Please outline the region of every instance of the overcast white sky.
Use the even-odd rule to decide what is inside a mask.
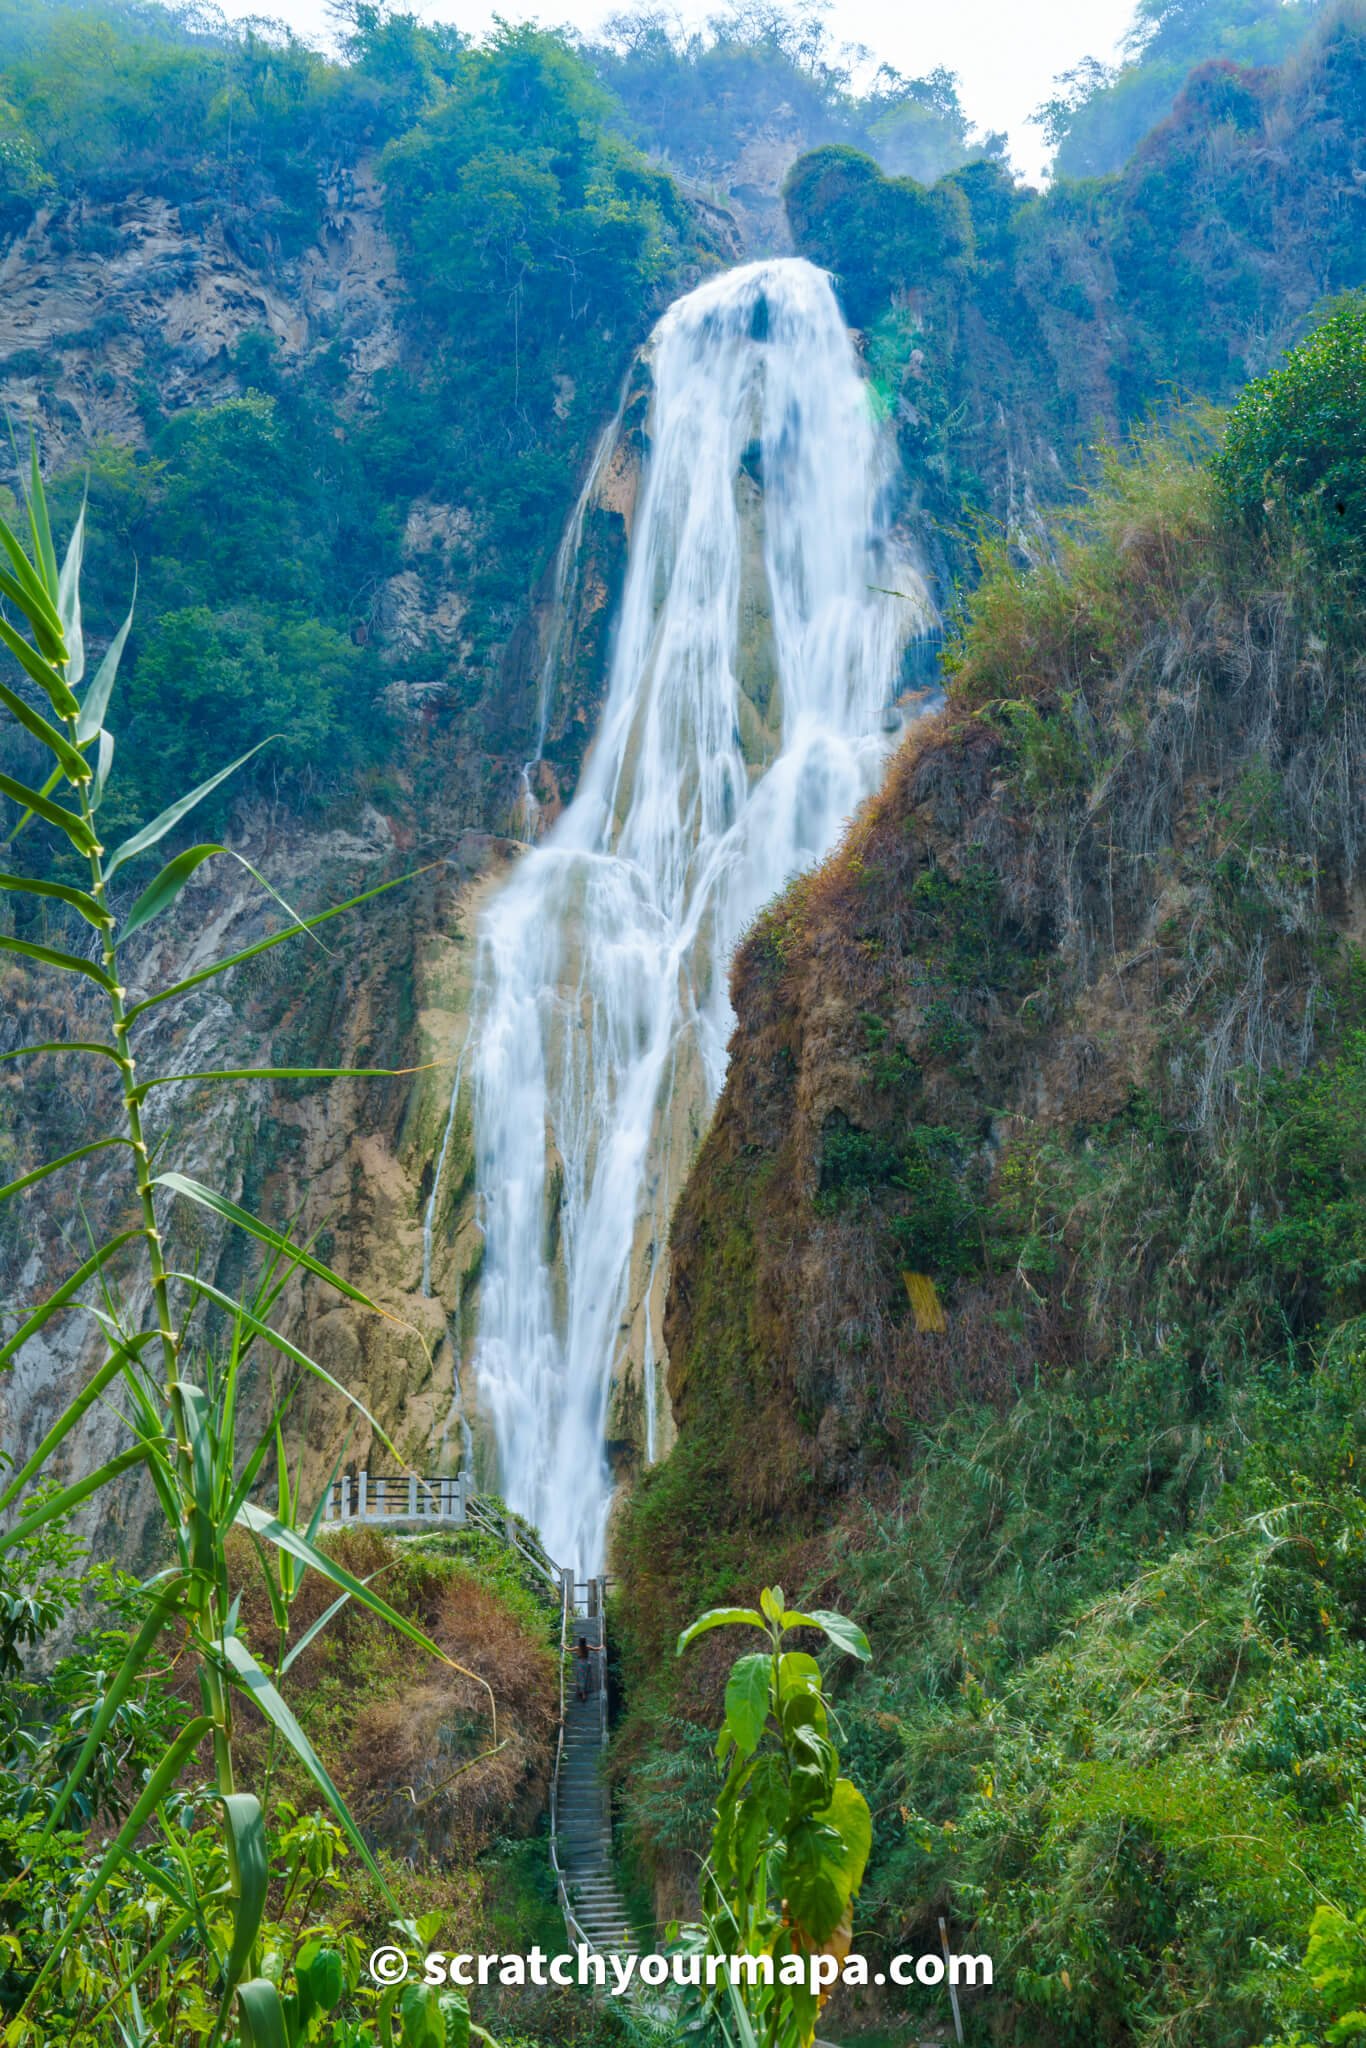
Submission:
[[[1053,78],[1088,55],[1110,59],[1133,11],[1133,0],[1013,0],[835,0],[827,17],[836,40],[862,45],[906,75],[920,75],[942,64],[959,75],[964,106],[978,129],[1005,129],[1017,168],[1037,180],[1047,155],[1028,114],[1048,95]],[[591,32],[624,0],[469,0],[410,0],[413,10],[428,19],[450,20],[472,34],[489,27],[495,12],[513,20],[532,18],[550,26],[566,23]],[[328,41],[327,0],[226,0],[231,15],[264,14],[283,19],[310,42]],[[683,0],[677,11],[699,21],[716,8],[705,0]]]

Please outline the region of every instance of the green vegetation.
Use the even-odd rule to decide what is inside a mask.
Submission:
[[[880,1956],[934,1946],[942,1912],[959,1948],[993,1955],[996,1987],[963,2006],[969,2042],[1247,2048],[1250,2042],[1347,2043],[1361,2038],[1362,1797],[1366,1787],[1366,1150],[1366,974],[1348,910],[1363,822],[1353,740],[1363,645],[1354,526],[1360,478],[1360,308],[1350,302],[1237,405],[1221,442],[1205,418],[1114,461],[1036,567],[995,543],[949,638],[946,712],[916,732],[839,855],[762,918],[736,965],[737,1066],[675,1220],[670,1379],[679,1444],[637,1488],[622,1539],[630,1714],[619,1741],[629,1840],[665,1896],[680,1893],[707,1820],[706,1729],[724,1676],[708,1667],[684,1693],[664,1662],[668,1631],[693,1608],[734,1599],[759,1563],[809,1600],[844,1601],[879,1644],[876,1668],[828,1677],[845,1759],[875,1818],[854,1943]],[[831,2008],[830,2033],[912,2021],[878,2000]],[[911,1311],[905,1269],[932,1280],[946,1328]]]

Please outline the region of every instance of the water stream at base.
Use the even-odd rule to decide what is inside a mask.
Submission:
[[[475,1367],[481,1405],[494,1423],[506,1499],[538,1524],[550,1554],[586,1572],[601,1567],[612,1487],[604,1443],[613,1378],[636,1323],[644,1388],[643,1440],[653,1457],[658,1425],[649,1295],[662,1270],[670,1211],[690,1156],[675,1108],[685,1098],[709,1110],[721,1086],[731,1022],[726,973],[738,936],[789,878],[830,851],[854,808],[876,786],[889,744],[887,713],[906,641],[929,617],[912,571],[893,555],[885,530],[886,448],[827,276],[798,259],[754,263],[711,280],[669,309],[655,334],[648,450],[600,729],[572,803],[483,911],[469,1053],[479,1214],[485,1240]]]

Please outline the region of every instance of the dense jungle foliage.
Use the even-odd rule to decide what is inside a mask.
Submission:
[[[678,1446],[635,1492],[622,1540],[630,1715],[619,1749],[627,1835],[660,1889],[683,1891],[709,1796],[706,1746],[717,1668],[680,1685],[659,1646],[694,1608],[741,1596],[758,1560],[807,1600],[838,1594],[870,1631],[875,1663],[835,1683],[847,1768],[868,1794],[876,1826],[864,1897],[869,1943],[885,1954],[934,1945],[937,1914],[996,1963],[995,1991],[965,2008],[968,2040],[1017,2044],[1355,2042],[1363,2037],[1366,1745],[1366,968],[1359,945],[1366,312],[1354,297],[1239,401],[1214,448],[1204,419],[1116,464],[1034,569],[997,544],[949,642],[946,709],[913,739],[843,851],[761,918],[737,962],[735,1066],[674,1224],[669,1339]],[[893,2024],[884,2000],[829,2024]]]

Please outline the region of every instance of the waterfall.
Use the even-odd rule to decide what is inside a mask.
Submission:
[[[634,1338],[645,1406],[637,1432],[654,1455],[656,1333],[670,1210],[724,1073],[729,1030],[728,960],[753,915],[798,871],[823,857],[881,774],[902,650],[929,615],[917,580],[886,537],[887,453],[827,276],[801,260],[751,264],[708,281],[668,310],[652,339],[653,394],[647,453],[601,726],[572,803],[487,906],[479,929],[470,1060],[479,1212],[485,1242],[475,1367],[481,1405],[494,1423],[505,1497],[539,1525],[550,1554],[584,1572],[601,1566],[612,1485],[604,1444],[614,1377]]]

